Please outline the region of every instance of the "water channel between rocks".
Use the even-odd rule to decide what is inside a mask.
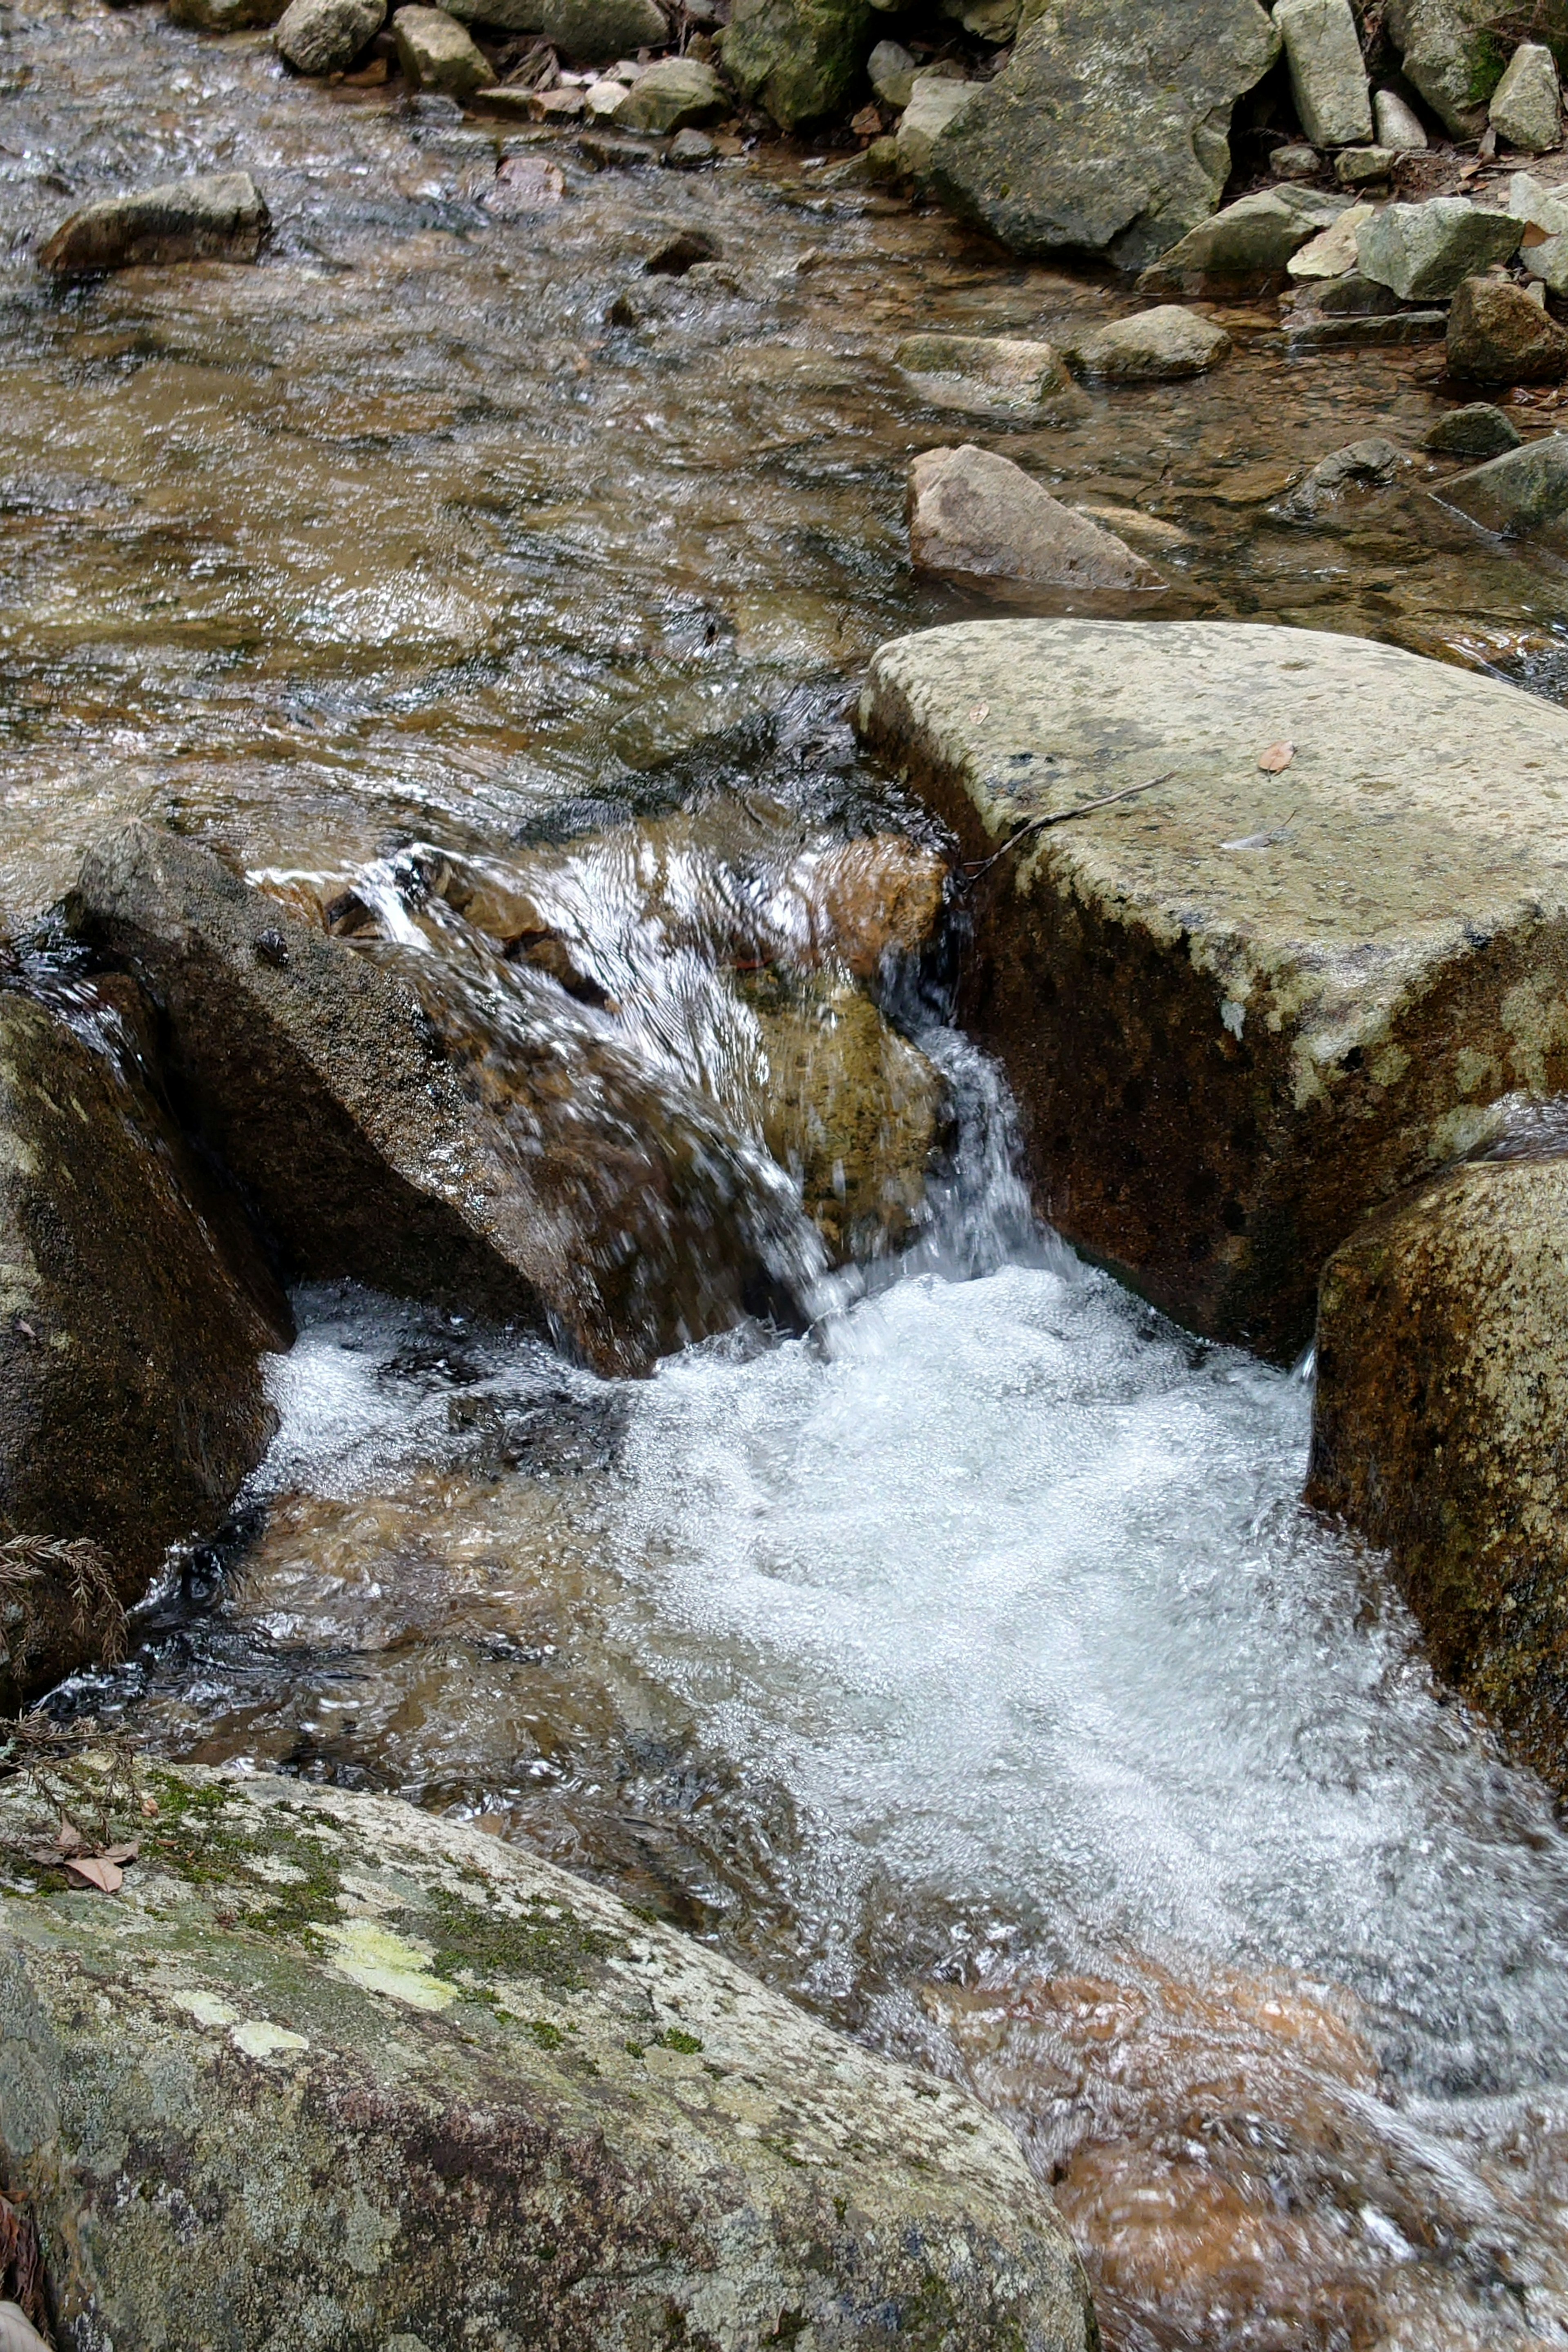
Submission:
[[[474,1814],[724,1946],[849,2029],[956,2074],[1014,2120],[1087,2254],[1107,2339],[1118,2347],[1568,2344],[1568,1848],[1545,1796],[1435,1689],[1383,1573],[1298,1507],[1310,1401],[1303,1381],[1184,1338],[1035,1229],[1013,1170],[1007,1107],[993,1072],[947,1027],[939,975],[894,1010],[950,1079],[960,1139],[924,1234],[906,1257],[825,1286],[805,1336],[714,1340],[638,1382],[598,1382],[541,1347],[345,1288],[300,1293],[299,1342],[271,1374],[281,1432],[224,1539],[174,1561],[124,1668],[63,1695],[174,1755],[281,1767]],[[1026,268],[893,199],[824,194],[809,156],[782,152],[703,175],[586,171],[561,142],[562,200],[510,215],[495,175],[500,131],[284,81],[258,36],[213,43],[87,1],[5,12],[0,508],[5,580],[0,893],[22,922],[57,898],[94,833],[138,810],[216,836],[279,889],[353,885],[412,954],[458,950],[400,916],[410,872],[457,858],[502,887],[540,840],[565,845],[554,883],[614,986],[649,985],[637,1047],[668,1081],[724,1099],[730,983],[669,940],[675,916],[868,828],[922,831],[921,814],[858,762],[842,714],[869,650],[890,635],[982,608],[910,581],[900,517],[908,456],[948,437],[1005,447],[1159,562],[1186,610],[1374,635],[1568,692],[1568,574],[1479,540],[1429,500],[1430,466],[1296,528],[1266,512],[1294,470],[1371,430],[1411,446],[1445,402],[1436,352],[1283,358],[1268,310],[1229,313],[1237,355],[1210,380],[1095,396],[1081,425],[1048,434],[954,427],[900,387],[889,351],[910,327],[1034,331],[1121,302],[1109,282]],[[133,273],[60,296],[39,288],[29,252],[73,200],[185,168],[251,169],[278,224],[261,267]],[[719,236],[718,262],[678,280],[641,275],[655,245],[689,226]]]

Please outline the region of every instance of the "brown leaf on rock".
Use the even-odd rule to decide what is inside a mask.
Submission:
[[[105,1856],[72,1856],[65,1858],[65,1867],[68,1874],[108,1894],[117,1891],[123,1884],[123,1873],[119,1864]]]
[[[1288,741],[1279,741],[1271,745],[1259,755],[1258,764],[1260,771],[1268,773],[1279,773],[1290,765],[1295,756],[1295,746]]]

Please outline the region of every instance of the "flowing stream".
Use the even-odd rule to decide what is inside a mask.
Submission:
[[[1310,1386],[1169,1327],[1034,1225],[998,1076],[947,1023],[951,952],[909,971],[887,1009],[945,1077],[955,1130],[912,1236],[834,1272],[759,1138],[753,998],[735,981],[734,939],[784,939],[811,861],[868,834],[932,842],[924,814],[858,761],[843,714],[868,651],[889,635],[980,608],[909,577],[900,529],[908,455],[963,431],[1021,457],[1161,564],[1183,610],[1366,633],[1568,691],[1568,583],[1547,561],[1482,544],[1426,498],[1425,470],[1296,527],[1268,512],[1294,469],[1373,429],[1412,446],[1446,401],[1434,351],[1284,359],[1266,310],[1228,313],[1236,359],[1203,382],[1094,395],[1082,425],[1050,434],[984,431],[921,410],[889,365],[909,328],[1037,331],[1119,304],[1110,282],[1012,265],[931,213],[824,188],[822,158],[780,147],[704,175],[587,171],[569,143],[283,79],[258,36],[204,43],[144,9],[41,0],[3,13],[0,543],[7,586],[0,718],[0,892],[18,922],[49,905],[95,831],[142,809],[223,841],[279,897],[354,898],[371,952],[417,960],[495,1056],[548,1010],[568,1053],[612,1039],[674,1131],[722,1139],[805,1328],[752,1321],[632,1381],[598,1381],[539,1343],[342,1286],[298,1294],[299,1341],[271,1370],[280,1433],[227,1529],[173,1559],[122,1666],[58,1695],[167,1752],[384,1788],[484,1821],[728,1948],[850,2031],[958,2075],[1012,2120],[1082,2246],[1116,2352],[1568,2345],[1568,1843],[1546,1797],[1433,1682],[1384,1569],[1300,1510]],[[61,296],[37,284],[30,249],[73,200],[184,168],[246,166],[265,186],[278,234],[260,268],[132,273]],[[564,996],[485,950],[464,907],[526,888],[576,958]],[[718,235],[720,259],[675,280],[643,274],[655,246],[689,226]],[[509,196],[497,163],[544,153],[561,164],[559,199]]]

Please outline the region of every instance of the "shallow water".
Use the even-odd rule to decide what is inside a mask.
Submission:
[[[904,975],[891,1009],[948,1076],[963,1139],[913,1250],[826,1277],[795,1219],[803,1335],[750,1327],[666,1363],[651,1382],[597,1382],[538,1345],[345,1290],[301,1294],[299,1345],[273,1371],[283,1430],[229,1530],[174,1561],[126,1669],[64,1694],[174,1754],[279,1766],[472,1813],[722,1943],[850,2029],[964,2076],[1013,2119],[1083,2245],[1116,2347],[1568,2343],[1568,1849],[1543,1792],[1433,1687],[1382,1570],[1299,1510],[1310,1397],[1301,1381],[1184,1339],[1032,1227],[995,1075],[942,1024],[943,958]],[[1268,513],[1293,470],[1372,430],[1410,446],[1447,402],[1437,351],[1286,359],[1266,308],[1228,312],[1237,357],[1209,380],[1095,397],[1070,431],[1012,433],[921,409],[889,363],[910,327],[1037,330],[1119,306],[1110,283],[1016,266],[931,214],[824,189],[817,159],[779,147],[708,174],[589,173],[553,133],[563,202],[509,218],[489,203],[511,133],[282,79],[258,37],[203,42],[149,11],[40,5],[5,13],[0,360],[0,898],[22,920],[55,898],[94,831],[142,807],[220,839],[282,894],[358,890],[395,950],[486,1003],[492,1043],[538,999],[416,882],[445,857],[489,890],[540,889],[592,987],[550,1009],[563,1036],[614,1035],[676,1119],[716,1119],[753,1150],[746,956],[788,950],[795,876],[847,835],[931,828],[857,757],[842,713],[876,643],[974,607],[908,574],[900,514],[909,455],[949,437],[1004,446],[1127,535],[1168,574],[1179,609],[1371,634],[1497,668],[1553,696],[1568,682],[1568,573],[1481,541],[1429,500],[1432,464],[1301,529]],[[216,164],[255,171],[278,224],[262,267],[133,273],[64,295],[37,284],[30,247],[72,203],[123,182]],[[678,281],[642,276],[652,247],[684,225],[718,230],[721,262]]]

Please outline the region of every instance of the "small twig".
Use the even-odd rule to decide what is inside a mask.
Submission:
[[[1030,835],[1119,803],[1173,779],[1173,770],[1071,808],[1037,816],[1026,822],[986,859],[963,866],[963,887],[979,878],[1005,856]]]

